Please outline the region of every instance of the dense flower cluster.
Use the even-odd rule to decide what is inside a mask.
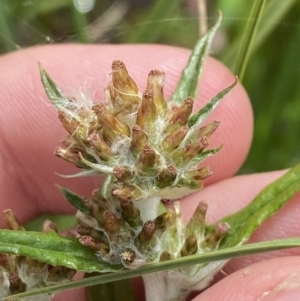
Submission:
[[[180,106],[172,102],[167,103],[163,94],[165,75],[162,71],[153,70],[148,74],[147,88],[142,94],[133,79],[129,75],[124,63],[116,60],[112,64],[112,78],[105,90],[105,103],[95,103],[65,96],[61,91],[56,103],[59,119],[69,135],[63,140],[63,147],[58,147],[55,151],[56,155],[72,163],[83,170],[80,174],[104,174],[108,176],[104,190],[95,190],[92,196],[83,198],[82,205],[84,209],[77,212],[77,219],[80,225],[78,229],[80,243],[96,251],[103,260],[113,264],[123,263],[126,267],[135,268],[146,263],[189,255],[216,248],[220,240],[228,230],[228,224],[218,224],[213,232],[205,235],[205,219],[206,205],[201,202],[189,225],[185,227],[181,224],[180,211],[177,203],[172,201],[203,187],[202,180],[212,174],[208,167],[197,167],[202,160],[218,151],[218,149],[207,150],[209,136],[218,128],[219,123],[214,121],[204,126],[199,122],[191,123],[193,108],[193,98],[187,97]],[[165,212],[159,215],[158,208],[160,200],[168,200]],[[50,80],[49,76],[42,70],[44,82]]]

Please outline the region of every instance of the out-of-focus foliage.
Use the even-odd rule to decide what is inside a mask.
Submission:
[[[32,45],[69,42],[120,43],[161,43],[192,48],[198,36],[197,0],[143,0],[120,1],[104,0],[20,0],[16,1],[0,0],[0,53],[4,53]],[[300,2],[296,0],[268,0],[254,43],[253,51],[245,76],[244,83],[252,101],[255,115],[255,129],[253,146],[246,162],[240,172],[256,172],[288,167],[300,160],[299,146],[300,126],[299,118],[300,112],[300,88],[298,84],[300,76],[300,65],[298,61],[300,42]],[[217,19],[217,9],[223,12],[223,24],[214,43],[214,55],[223,61],[233,70],[237,50],[251,10],[252,1],[226,0],[208,0],[208,24],[212,25]]]

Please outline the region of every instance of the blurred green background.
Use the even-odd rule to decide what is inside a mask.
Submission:
[[[71,42],[91,43],[161,43],[192,48],[199,34],[198,25],[197,0],[133,0],[129,1],[89,0],[0,0],[0,53],[6,53],[17,49],[39,44]],[[239,173],[257,172],[285,168],[300,161],[299,139],[300,133],[300,65],[299,61],[300,51],[300,0],[268,0],[254,42],[253,51],[244,80],[244,84],[252,100],[255,113],[255,132],[253,145],[249,156]],[[207,4],[207,22],[209,26],[215,22],[218,9],[224,13],[222,27],[214,41],[213,54],[233,70],[239,44],[248,21],[252,22],[249,16],[253,2],[236,0],[209,0]]]

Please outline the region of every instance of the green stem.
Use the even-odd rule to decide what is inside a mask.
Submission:
[[[212,251],[204,254],[188,256],[169,261],[146,265],[136,270],[131,270],[119,271],[115,273],[106,274],[84,279],[69,282],[39,289],[7,297],[3,300],[10,301],[14,300],[17,298],[21,298],[46,294],[52,294],[60,291],[94,285],[139,276],[147,274],[172,269],[185,267],[191,265],[207,263],[214,261],[226,260],[235,257],[283,249],[296,247],[300,247],[300,238],[293,238],[291,239],[285,239],[266,242],[262,242],[225,249]]]

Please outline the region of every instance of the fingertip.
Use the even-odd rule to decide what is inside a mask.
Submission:
[[[299,297],[300,286],[299,284],[300,272],[299,268],[300,264],[300,259],[299,255],[294,257],[288,257],[272,259],[254,264],[253,265],[242,269],[228,276],[193,299],[193,301],[216,300],[216,301],[247,300],[258,300],[275,301],[276,297],[283,297],[285,293],[289,293],[292,289],[295,297],[296,293],[296,289]],[[290,299],[281,299],[284,300],[292,300]]]

